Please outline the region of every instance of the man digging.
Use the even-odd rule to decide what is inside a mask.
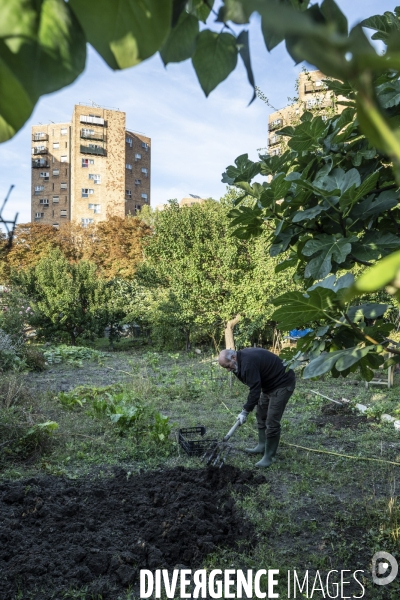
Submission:
[[[256,463],[256,467],[269,467],[276,453],[279,444],[281,427],[280,423],[287,403],[295,388],[295,374],[293,370],[286,370],[282,360],[274,354],[262,348],[247,348],[239,351],[223,350],[219,355],[219,365],[234,373],[239,380],[250,388],[247,401],[238,417],[241,425],[246,422],[248,414],[257,406],[256,412],[258,432],[258,443],[255,448],[245,450],[251,454],[263,454],[262,459]]]

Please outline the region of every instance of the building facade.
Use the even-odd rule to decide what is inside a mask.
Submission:
[[[326,77],[321,71],[304,72],[300,73],[298,80],[298,101],[280,110],[276,111],[269,115],[268,130],[268,153],[271,155],[280,155],[286,150],[286,142],[285,138],[276,134],[276,131],[288,125],[295,125],[300,122],[301,115],[306,111],[310,111],[325,118],[341,113],[346,106],[337,105],[331,91],[327,89],[323,81]]]
[[[66,221],[74,221],[86,225],[104,220],[113,215],[123,217],[128,214],[135,215],[142,206],[150,203],[151,149],[151,138],[126,129],[126,114],[120,111],[80,104],[75,105],[71,123],[51,123],[47,125],[36,125],[32,127],[32,167],[31,220],[53,225],[57,227]]]

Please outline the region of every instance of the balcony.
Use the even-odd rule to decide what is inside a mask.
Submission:
[[[44,133],[36,133],[32,135],[32,140],[33,142],[42,141],[48,141],[49,137],[48,134]]]
[[[94,116],[90,116],[82,115],[80,117],[80,122],[83,123],[89,123],[98,125],[102,126],[106,126],[106,122],[103,118]]]
[[[269,138],[269,146],[273,146],[279,143],[280,143],[281,139],[283,139],[279,137],[281,136],[274,135]]]
[[[283,119],[277,119],[269,123],[269,130],[272,131],[277,129],[283,126]]]
[[[92,147],[81,145],[80,146],[80,152],[86,154],[93,154],[103,156],[107,156],[107,150],[101,147]]]
[[[49,166],[50,166],[48,162],[39,160],[33,160],[32,163],[32,168],[49,168]]]
[[[306,94],[309,93],[324,91],[328,88],[327,87],[322,81],[314,81],[316,82],[311,82],[305,83],[304,87],[304,91]]]
[[[46,154],[48,153],[48,149],[44,147],[33,147],[32,150],[32,154],[37,155],[42,154]]]
[[[107,140],[107,136],[101,132],[96,132],[92,134],[87,133],[82,130],[81,129],[80,137],[84,139],[95,140],[106,142]]]

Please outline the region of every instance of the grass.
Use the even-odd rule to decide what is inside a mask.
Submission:
[[[314,390],[339,401],[344,396],[354,405],[360,403],[384,408],[383,412],[395,415],[400,409],[398,397],[399,381],[392,390],[371,388],[367,390],[361,381],[333,380],[327,377],[317,382],[299,381],[284,415],[282,437],[277,459],[271,468],[264,471],[265,484],[248,490],[248,494],[237,498],[237,505],[254,524],[258,542],[240,553],[223,550],[207,558],[202,567],[247,569],[278,568],[282,573],[291,570],[327,573],[331,569],[364,569],[365,598],[381,599],[399,597],[400,585],[395,581],[387,587],[371,586],[370,565],[373,554],[380,549],[398,556],[400,548],[400,508],[397,498],[400,468],[388,462],[376,462],[359,459],[368,458],[400,463],[400,438],[393,426],[372,418],[360,424],[357,429],[343,428],[337,429],[321,411],[329,402],[310,392]],[[185,455],[177,443],[175,435],[178,428],[205,424],[208,436],[221,439],[232,425],[247,395],[247,388],[234,379],[230,388],[229,376],[212,362],[211,357],[174,353],[155,353],[144,349],[119,354],[119,364],[106,355],[102,360],[105,367],[112,364],[114,375],[119,369],[124,380],[110,388],[111,393],[121,392],[168,417],[174,433],[168,443],[143,443],[127,430],[122,432],[105,416],[94,416],[86,404],[60,402],[61,395],[44,390],[35,406],[39,403],[41,421],[56,421],[60,427],[52,435],[52,444],[29,462],[14,456],[3,458],[2,479],[19,478],[44,473],[76,478],[95,469],[106,472],[110,465],[121,464],[133,473],[143,469],[183,465],[189,468],[202,468],[200,461]],[[231,440],[239,450],[253,444],[256,437],[254,414]],[[243,469],[252,469],[257,459],[239,451],[232,454],[229,462]],[[70,598],[85,598],[83,590],[70,592]],[[283,576],[280,598],[287,598],[286,584]],[[53,367],[62,379],[65,367],[61,364]],[[25,412],[31,409],[21,399]],[[82,370],[77,368],[76,383]],[[346,458],[329,452],[355,457]],[[134,597],[128,592],[125,600]]]

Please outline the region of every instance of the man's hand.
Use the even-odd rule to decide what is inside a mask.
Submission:
[[[237,420],[241,421],[240,422],[240,425],[242,425],[246,422],[248,414],[250,414],[245,410],[243,409],[241,413],[238,415]]]

